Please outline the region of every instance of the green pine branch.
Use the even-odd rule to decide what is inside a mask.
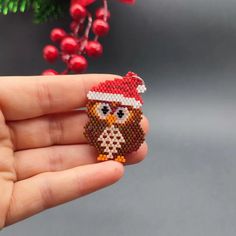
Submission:
[[[57,19],[65,15],[66,11],[67,13],[69,9],[70,1],[68,0],[34,0],[32,6],[34,13],[35,22],[39,23],[41,22],[45,22],[51,19]]]
[[[34,21],[38,23],[46,22],[47,21],[51,19],[57,19],[63,16],[68,11],[70,2],[69,0],[0,0],[0,13],[6,15],[9,13],[14,13],[21,12],[23,13],[31,9],[34,13]]]
[[[11,12],[15,13],[19,11],[21,12],[25,12],[30,6],[32,2],[32,0],[0,0],[0,12],[6,15],[10,12]]]

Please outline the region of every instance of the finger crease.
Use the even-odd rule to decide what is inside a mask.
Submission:
[[[49,116],[48,118],[49,120],[48,124],[49,124],[48,128],[50,139],[51,145],[59,144],[63,143],[64,137],[64,130],[63,121],[60,119],[56,118],[52,116]]]
[[[53,106],[54,100],[51,92],[47,83],[40,81],[40,83],[38,84],[36,84],[36,96],[38,100],[38,103],[41,109],[43,114],[49,113],[48,112],[53,110]]]
[[[41,197],[41,206],[42,210],[45,210],[54,206],[54,195],[52,190],[50,186],[50,184],[46,178],[45,178],[41,185],[39,189]]]
[[[17,139],[15,133],[16,133],[14,129],[14,126],[11,126],[9,122],[8,124],[9,130],[10,139],[13,146],[15,152],[15,148],[16,149],[18,144],[17,143]]]
[[[57,151],[57,148],[53,147],[52,146],[51,151],[49,155],[49,170],[50,172],[62,170],[63,169],[63,165],[64,161],[62,153],[59,151]]]

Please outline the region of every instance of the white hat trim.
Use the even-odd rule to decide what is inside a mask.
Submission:
[[[89,98],[87,99],[94,100],[102,101],[115,102],[119,102],[123,105],[129,106],[133,106],[134,108],[138,108],[142,107],[142,106],[141,102],[136,100],[135,98],[131,98],[125,97],[121,94],[117,94],[107,93],[90,91],[87,96]]]

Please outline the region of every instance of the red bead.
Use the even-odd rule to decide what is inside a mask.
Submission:
[[[103,47],[99,42],[95,41],[89,41],[87,44],[85,49],[88,56],[95,57],[101,56],[103,52]]]
[[[86,9],[81,5],[77,3],[73,4],[72,4],[70,8],[70,13],[71,17],[75,20],[79,20],[85,18],[87,14]]]
[[[43,70],[42,75],[46,76],[57,75],[58,75],[58,71],[57,73],[56,71],[52,69],[49,69],[44,71]]]
[[[69,62],[69,69],[76,73],[81,73],[85,71],[87,69],[88,65],[87,61],[84,56],[78,55],[74,55]]]
[[[84,28],[84,24],[82,22],[80,25],[80,23],[76,21],[72,21],[70,25],[70,28],[72,32],[75,32],[76,29],[79,25],[79,32],[77,33],[81,33],[82,32]]]
[[[53,62],[58,58],[59,54],[58,50],[55,46],[51,45],[48,45],[44,47],[43,52],[43,56],[45,60],[52,63]]]
[[[77,46],[77,41],[72,37],[67,37],[63,39],[60,46],[62,51],[67,53],[72,54],[76,52]]]
[[[75,4],[78,3],[85,7],[95,2],[95,0],[71,0],[71,4]]]
[[[75,21],[72,21],[70,25],[70,28],[73,33],[76,29],[79,23]]]
[[[61,58],[63,62],[67,64],[71,57],[69,54],[62,53]]]
[[[93,26],[93,30],[94,34],[95,34],[102,37],[103,36],[107,35],[110,29],[110,28],[109,24],[105,21],[100,19],[98,19],[94,21]]]
[[[50,37],[53,42],[59,42],[59,44],[66,35],[66,32],[62,29],[58,28],[54,28],[51,32],[51,33]]]
[[[136,0],[118,0],[124,3],[130,4],[134,4]]]
[[[96,17],[97,19],[101,19],[104,20],[106,9],[104,8],[98,8],[96,11]],[[111,14],[109,10],[107,10],[107,20],[109,20],[111,16]]]

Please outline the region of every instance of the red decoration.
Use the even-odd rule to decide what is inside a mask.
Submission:
[[[108,8],[107,0],[103,0],[103,7],[96,9],[94,19],[92,14],[88,11],[88,6],[94,3],[97,0],[71,0],[70,10],[70,14],[73,20],[70,25],[71,33],[66,33],[62,28],[55,28],[51,31],[50,38],[53,43],[58,43],[60,47],[60,52],[56,47],[52,45],[47,45],[43,50],[43,56],[45,60],[51,63],[55,62],[60,55],[61,60],[65,63],[67,68],[61,74],[66,74],[72,72],[76,73],[80,73],[85,72],[88,66],[86,56],[91,57],[97,57],[103,55],[103,47],[99,41],[99,37],[103,37],[107,35],[110,30],[110,26],[108,22],[111,16],[111,14]],[[54,75],[59,73],[51,69],[50,69],[43,72],[43,75]],[[121,2],[129,4],[134,4],[136,0],[118,0]],[[92,37],[91,28],[94,35],[92,40],[90,37]]]
[[[129,4],[133,4],[137,1],[135,0],[118,0],[121,2]]]
[[[76,73],[80,73],[84,72],[87,68],[88,64],[86,59],[84,59],[86,58],[80,55],[75,55],[74,57],[73,55],[69,62],[69,69]]]
[[[43,52],[43,56],[45,60],[49,62],[53,62],[57,59],[59,54],[57,48],[51,45],[47,45],[44,49]]]
[[[87,44],[85,50],[86,48],[86,52],[88,56],[94,57],[98,57],[102,55],[103,51],[103,47],[99,42],[95,41],[89,41]]]
[[[98,8],[95,14],[96,14],[96,18],[99,19],[104,19],[106,16],[108,21],[109,20],[111,16],[111,15],[110,11],[107,10],[106,12],[106,9],[102,8]]]
[[[98,19],[94,21],[93,26],[93,30],[94,34],[99,36],[102,37],[107,35],[110,29],[110,28],[109,24],[105,21],[101,19]]]
[[[85,7],[95,2],[97,0],[71,0],[71,3],[72,5],[77,3],[80,4]]]
[[[58,74],[55,70],[51,69],[49,69],[44,71],[43,71],[42,75],[48,76],[53,75],[58,75]]]
[[[81,4],[75,3],[76,4],[72,4],[70,8],[70,14],[73,19],[77,21],[78,21],[85,18],[87,13],[86,10]]]
[[[70,37],[65,37],[62,41],[60,45],[62,51],[65,53],[71,54],[76,53],[77,45],[78,47],[76,39],[72,37],[68,36]]]
[[[123,79],[117,79],[105,81],[94,87],[88,92],[87,97],[89,101],[87,105],[87,108],[89,120],[85,127],[85,131],[84,133],[87,138],[89,143],[97,149],[98,154],[97,161],[115,160],[122,163],[126,163],[126,157],[128,154],[138,150],[141,145],[144,141],[145,136],[140,124],[142,117],[142,110],[143,100],[141,94],[147,90],[144,82],[136,73],[129,72]]]
[[[56,28],[52,30],[51,33],[50,38],[52,41],[53,42],[60,43],[65,36],[66,36],[66,32],[62,29],[58,28]]]

